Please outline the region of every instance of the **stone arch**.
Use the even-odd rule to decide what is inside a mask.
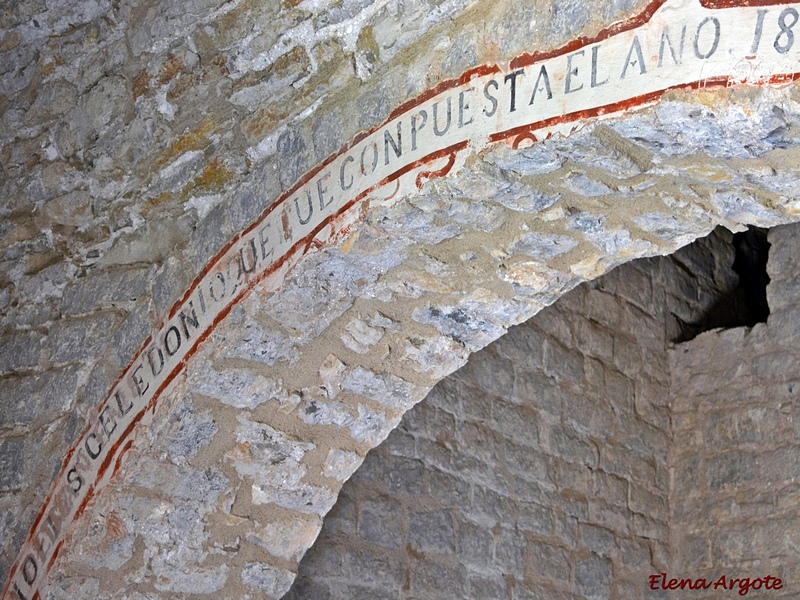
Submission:
[[[546,61],[567,61],[563,94],[572,93],[572,60],[603,47],[623,52],[623,77],[633,68],[646,73],[638,30],[662,14],[656,1],[630,20],[546,54],[518,56],[505,70],[495,66],[472,68],[460,79],[447,80],[393,111],[386,122],[369,130],[294,183],[297,169],[275,175],[288,189],[254,223],[221,244],[185,291],[171,291],[177,302],[158,308],[155,329],[136,323],[116,338],[138,349],[128,366],[114,374],[98,405],[80,408],[88,423],[71,423],[78,441],[71,446],[6,583],[6,593],[32,594],[57,555],[74,546],[81,569],[124,567],[125,575],[162,593],[187,593],[226,584],[230,569],[256,568],[271,574],[266,593],[276,597],[289,586],[299,556],[312,540],[339,487],[365,455],[434,384],[480,348],[575,285],[633,257],[668,252],[722,223],[734,229],[750,222],[764,227],[793,220],[796,208],[785,181],[793,176],[793,87],[727,87],[736,82],[784,83],[795,77],[783,64],[764,61],[753,71],[727,73],[725,61],[714,63],[715,74],[676,69],[676,79],[635,97],[625,93],[534,120],[514,120],[517,78],[536,72],[539,94],[552,95]],[[490,96],[503,80],[508,110],[498,131],[483,129],[472,138],[446,137],[458,119],[468,125],[466,90],[479,80],[491,110]],[[573,128],[579,119],[613,115],[659,99],[673,87],[657,107],[587,127],[573,136],[526,144]],[[303,153],[303,144],[288,128],[276,139],[264,138],[251,154],[255,159],[273,143],[284,156]],[[431,153],[403,158],[402,144],[422,146],[423,129],[412,124],[425,102],[429,141]],[[40,362],[70,365],[70,357],[50,348],[27,365],[24,355],[10,365],[36,370]],[[161,517],[150,524],[149,542],[135,545],[136,510]],[[337,198],[330,190],[338,174],[343,193],[356,183],[351,166],[365,175],[357,193]],[[206,549],[207,529],[179,529],[191,520],[214,522],[216,547]],[[258,206],[259,185],[244,185],[233,203]],[[89,577],[74,585],[90,596],[99,581]],[[698,8],[685,4],[676,14],[697,20]],[[174,550],[189,562],[178,568],[165,557]],[[316,222],[312,217],[332,205],[341,210]],[[749,8],[748,17],[757,31],[761,12]],[[81,520],[68,545],[66,523]],[[10,457],[21,442],[12,438],[3,448]],[[161,570],[154,582],[139,561]],[[155,541],[161,534],[171,540],[168,553]],[[258,560],[262,546],[283,548]],[[686,123],[695,123],[694,138],[684,140]],[[136,457],[127,468],[122,457],[135,448]],[[448,125],[441,125],[439,107],[445,105]],[[626,35],[624,45],[601,45]],[[592,69],[588,85],[602,84]],[[598,166],[598,156],[610,162],[611,169]]]

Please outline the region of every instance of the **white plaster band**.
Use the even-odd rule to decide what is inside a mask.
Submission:
[[[4,584],[3,599],[36,599],[69,529],[120,466],[124,454],[132,447],[135,428],[152,420],[156,403],[172,386],[191,355],[233,307],[258,282],[273,291],[281,285],[287,272],[311,247],[325,245],[348,229],[377,190],[391,184],[391,196],[414,192],[426,178],[446,175],[468,147],[474,151],[503,140],[516,147],[560,132],[569,133],[581,119],[618,115],[632,108],[654,103],[668,90],[739,84],[779,84],[795,80],[800,72],[800,43],[795,42],[800,4],[773,5],[764,0],[706,0],[707,9],[696,0],[656,0],[637,17],[607,29],[593,39],[580,38],[553,52],[519,56],[505,70],[493,64],[472,69],[456,80],[447,81],[398,108],[383,125],[363,134],[311,171],[267,209],[256,222],[229,242],[198,276],[158,329],[146,340],[70,450]]]

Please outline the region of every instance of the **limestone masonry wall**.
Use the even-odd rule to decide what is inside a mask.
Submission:
[[[581,286],[469,359],[468,364],[436,386],[424,401],[409,411],[387,441],[370,453],[352,479],[346,483],[315,544],[303,561],[289,599],[384,598],[663,598],[647,588],[648,575],[676,568],[670,544],[670,452],[672,445],[668,343],[678,335],[679,321],[694,323],[724,294],[737,286],[730,233],[720,230],[670,257],[637,261]]]
[[[800,366],[797,344],[800,333],[800,270],[797,259],[800,243],[795,225],[771,229],[768,270],[771,280],[767,290],[770,312],[769,320],[754,327],[709,331],[670,351],[671,399],[674,443],[669,466],[673,475],[670,493],[671,531],[674,561],[670,570],[677,576],[705,577],[716,582],[720,576],[754,578],[769,575],[783,579],[782,592],[749,590],[747,598],[796,598],[800,589],[800,427]],[[696,598],[719,598],[720,591],[692,592]]]
[[[394,107],[445,77],[453,77],[475,64],[514,55],[533,46],[558,45],[586,25],[596,27],[635,6],[636,2],[604,2],[592,11],[580,3],[428,2],[266,2],[209,0],[138,2],[28,0],[3,4],[0,10],[0,396],[5,401],[0,417],[3,468],[0,473],[0,577],[3,581],[63,456],[123,368],[168,309],[215,252],[308,169],[340,147],[357,132],[381,122]]]
[[[182,594],[277,598],[285,592],[345,479],[429,389],[478,350],[577,285],[634,258],[666,254],[723,224],[732,230],[791,222],[800,216],[800,85],[779,78],[771,85],[673,89],[656,105],[601,122],[576,121],[570,136],[487,148],[468,143],[448,177],[422,182],[408,194],[383,189],[368,198],[335,240],[309,240],[284,279],[250,286],[204,333],[192,329],[193,356],[169,370],[157,361],[166,338],[152,335],[211,258],[306,173],[410,99],[481,64],[498,64],[498,95],[515,115],[513,89],[537,85],[530,74],[505,76],[521,53],[557,48],[579,35],[592,35],[645,4],[637,1],[393,0],[210,0],[60,1],[28,0],[0,6],[0,581],[54,598],[171,597]],[[634,512],[623,539],[657,549],[664,544],[664,519],[635,517],[644,498],[666,499],[665,475],[655,462],[666,450],[668,410],[654,395],[667,386],[665,354],[640,373],[632,370],[707,308],[713,296],[656,291],[691,289],[696,279],[723,290],[732,281],[722,262],[705,264],[702,251],[651,274],[640,267],[579,292],[542,322],[564,311],[576,319],[562,329],[539,327],[549,352],[541,355],[543,382],[563,389],[554,406],[525,406],[540,415],[535,435],[547,472],[541,502],[557,502],[577,541],[555,532],[525,536],[525,543],[548,544],[575,568],[569,579],[549,583],[565,592],[584,573],[623,569],[618,585],[630,585],[634,568],[621,548],[601,554],[574,519],[603,528]],[[499,469],[479,478],[487,493],[503,495],[530,483],[510,467],[499,413],[483,423],[464,411],[434,406],[446,425],[465,423],[447,444]],[[142,389],[166,372],[176,375],[135,427],[122,427],[126,404],[113,402],[113,386],[138,351],[138,375],[123,378],[130,389]],[[629,57],[612,87],[621,97],[658,82],[658,52],[644,52],[637,37],[618,52]],[[597,478],[628,477],[624,504],[557,494],[555,485],[576,486],[591,466]],[[748,12],[763,39],[758,65],[795,59],[776,45],[784,7]],[[700,73],[708,54],[698,47],[700,26],[716,49],[714,22],[689,1],[680,10],[697,34],[686,56]],[[455,536],[460,522],[477,524],[479,513],[459,512],[431,496],[430,510],[449,510]],[[561,70],[550,109],[575,90],[570,69]],[[726,25],[720,39],[743,52],[752,46]],[[89,496],[90,477],[102,466],[109,480],[102,492]],[[483,377],[457,383],[477,394],[494,394]],[[527,549],[519,589],[536,573]],[[287,202],[282,216],[303,219],[297,204]],[[598,413],[586,412],[582,396],[598,398]],[[587,455],[568,456],[568,435]],[[249,284],[242,260],[235,286]],[[659,21],[649,33],[653,45],[662,39]],[[423,446],[444,432],[417,434]],[[443,567],[461,568],[455,549]],[[603,389],[620,385],[620,396],[605,398]],[[514,406],[524,398],[511,395],[496,404]],[[625,409],[637,426],[620,426]]]

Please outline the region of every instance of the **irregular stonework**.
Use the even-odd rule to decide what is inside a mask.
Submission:
[[[469,359],[465,366],[435,386],[425,400],[407,412],[386,441],[370,453],[355,476],[343,486],[335,507],[326,517],[320,537],[302,561],[295,584],[285,599],[385,598],[654,598],[647,585],[649,574],[678,568],[671,546],[671,508],[680,506],[680,498],[669,498],[678,477],[671,476],[669,457],[674,445],[670,400],[671,376],[668,349],[683,321],[696,322],[738,284],[729,232],[719,231],[669,257],[636,261],[573,290]],[[688,288],[696,292],[696,298],[679,292]]]
[[[517,54],[535,45],[559,45],[585,25],[597,28],[635,3],[610,3],[592,14],[572,3],[552,10],[548,2],[517,7],[491,2],[400,3],[396,2],[296,4],[242,0],[156,3],[62,2],[54,4],[33,0],[0,7],[0,213],[2,217],[0,251],[0,372],[7,390],[0,435],[14,447],[25,438],[21,470],[27,485],[0,499],[15,534],[2,536],[0,579],[4,578],[60,461],[88,418],[153,327],[217,250],[317,161],[323,159],[359,131],[379,123],[399,103],[477,63]],[[102,322],[88,348],[63,355],[61,335],[82,337],[88,319]],[[443,45],[439,41],[459,38],[459,44]],[[341,106],[360,106],[360,111],[342,111]]]
[[[300,550],[358,462],[434,384],[479,349],[574,286],[632,258],[671,251],[716,226],[770,225],[795,220],[797,89],[673,93],[657,108],[522,149],[497,148],[466,158],[466,166],[450,178],[425,184],[418,195],[373,200],[371,210],[330,248],[310,254],[279,290],[257,288],[223,322],[187,366],[185,378],[135,437],[134,460],[122,469],[102,503],[129,496],[130,514],[157,515],[144,546],[152,565],[120,576],[151,594],[198,593],[236,584],[274,596],[290,585]],[[0,575],[4,578],[67,451],[141,345],[212,256],[298,178],[360,131],[380,123],[402,102],[471,66],[566,41],[581,28],[595,31],[629,5],[609,3],[591,11],[579,4],[445,3],[434,7],[404,3],[284,5],[243,2],[164,3],[141,5],[24,3],[2,9],[0,120],[3,162],[0,376],[7,400],[0,420],[3,484],[0,499],[4,530]],[[127,490],[121,482],[153,467],[156,461],[178,482],[208,468],[215,492],[194,518],[236,520],[218,558],[205,548],[207,529],[173,524],[158,502],[178,502],[185,492],[152,479]],[[176,444],[163,430],[184,400],[214,440],[196,451],[165,452]],[[256,541],[237,547],[250,518],[262,529],[293,532],[281,543],[292,550],[265,558]],[[100,586],[89,574],[83,581],[58,581],[68,595],[98,597]],[[101,513],[91,506],[71,542],[77,549]],[[266,480],[257,479],[249,460],[278,467]],[[108,522],[115,531],[133,531],[125,513]],[[107,564],[101,561],[73,572],[82,574]],[[65,547],[63,565],[73,564],[71,551]],[[139,490],[153,503],[136,504]],[[174,565],[153,557],[178,556]]]

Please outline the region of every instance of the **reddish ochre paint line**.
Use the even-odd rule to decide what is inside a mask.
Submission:
[[[446,165],[437,170],[424,171],[418,174],[415,181],[417,188],[421,188],[424,181],[439,177],[446,176],[455,164],[456,156],[457,151],[453,151],[449,156]]]
[[[117,474],[121,466],[123,458],[133,445],[133,441],[131,438],[127,443],[120,453],[120,454],[116,461],[114,469],[112,472],[112,477]]]
[[[58,556],[64,544],[64,540],[61,540],[56,547],[54,551],[53,555],[48,563],[44,573],[48,573]]]
[[[739,8],[773,6],[785,4],[785,0],[703,0],[699,0],[700,4],[705,8],[710,9]]]
[[[73,522],[77,521],[83,513],[87,507],[90,501],[94,495],[94,485],[90,484],[85,498],[83,500],[79,506],[74,517],[73,518]],[[47,575],[47,569],[44,574]]]

